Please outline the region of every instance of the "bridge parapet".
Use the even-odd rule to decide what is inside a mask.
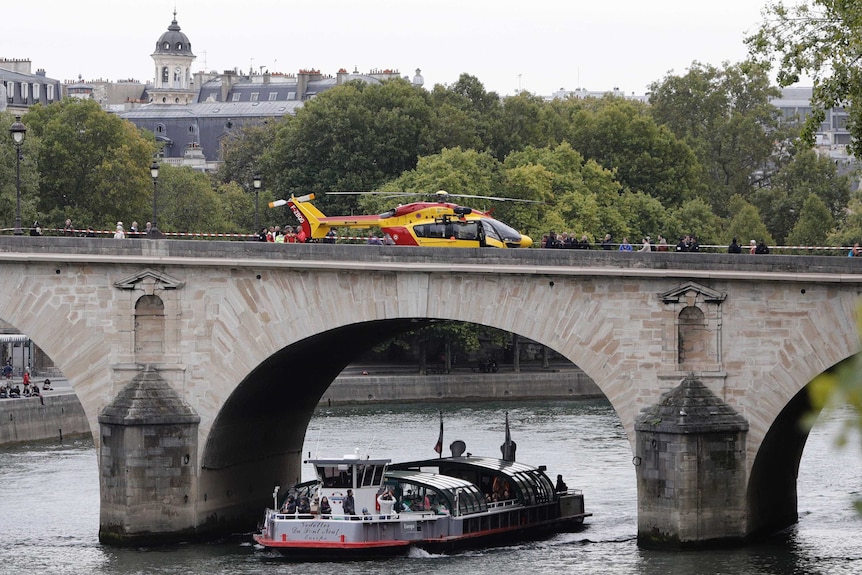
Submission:
[[[417,270],[440,271],[440,266],[455,271],[481,273],[474,266],[480,266],[492,273],[515,273],[566,275],[585,275],[595,268],[595,273],[603,275],[651,275],[658,271],[672,276],[681,272],[687,277],[736,277],[769,274],[776,280],[791,279],[799,273],[808,277],[822,275],[824,281],[859,281],[862,276],[862,259],[835,256],[730,254],[657,252],[639,253],[598,250],[544,249],[502,250],[487,249],[431,248],[401,246],[372,246],[349,244],[275,244],[271,243],[197,240],[120,240],[93,238],[0,236],[0,261],[98,261],[107,259],[157,263],[174,261],[188,265],[242,265],[252,263],[263,266],[321,268],[320,259],[342,269],[388,269],[406,264]]]

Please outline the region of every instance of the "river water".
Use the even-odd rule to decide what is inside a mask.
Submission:
[[[312,420],[306,438],[305,455],[340,456],[358,449],[364,454],[396,460],[432,457],[439,430],[438,409],[444,413],[444,445],[461,438],[471,453],[497,456],[504,437],[505,412],[509,413],[512,437],[517,443],[517,459],[534,465],[545,464],[551,477],[561,472],[570,488],[583,488],[590,517],[583,531],[555,536],[549,540],[446,556],[415,552],[406,557],[372,562],[303,564],[288,562],[277,554],[253,546],[247,536],[211,544],[184,545],[153,549],[115,549],[98,543],[99,511],[97,456],[91,441],[0,448],[0,573],[217,575],[222,574],[279,574],[352,575],[370,573],[409,575],[435,571],[465,575],[498,575],[502,572],[676,575],[862,574],[862,519],[855,513],[851,501],[862,496],[862,441],[853,435],[845,448],[835,446],[842,424],[852,416],[848,409],[824,415],[812,431],[801,464],[799,478],[799,523],[764,543],[739,549],[691,552],[659,552],[639,549],[636,544],[637,523],[636,490],[631,451],[617,416],[604,399],[548,402],[345,407],[321,409]]]

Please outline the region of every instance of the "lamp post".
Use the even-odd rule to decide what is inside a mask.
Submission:
[[[261,176],[256,173],[253,177],[253,185],[255,193],[255,202],[254,225],[254,233],[258,233],[259,229],[258,210],[258,204],[259,192],[261,188],[262,182]]]
[[[153,208],[152,225],[150,230],[148,233],[148,237],[159,237],[160,233],[157,226],[157,182],[159,174],[159,165],[154,159],[149,169],[150,170],[153,182]]]
[[[10,131],[16,150],[16,213],[14,235],[23,235],[21,224],[21,205],[20,182],[20,175],[21,147],[24,141],[27,128],[20,120],[21,116],[16,116],[16,121],[10,126]]]

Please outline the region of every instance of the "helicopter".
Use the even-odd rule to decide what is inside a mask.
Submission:
[[[529,248],[533,243],[532,239],[493,217],[488,212],[466,207],[450,202],[452,197],[467,197],[491,200],[537,203],[531,200],[523,200],[485,196],[454,194],[442,190],[432,194],[432,198],[398,206],[378,215],[326,216],[310,202],[316,197],[313,193],[269,202],[270,208],[287,205],[299,222],[306,236],[311,239],[322,239],[335,228],[380,228],[385,235],[388,243],[405,246]],[[327,192],[331,194],[355,194],[358,192]],[[387,194],[391,196],[404,196],[417,194]]]

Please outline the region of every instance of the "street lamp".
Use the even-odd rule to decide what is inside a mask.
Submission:
[[[255,193],[255,206],[254,229],[254,233],[257,233],[259,229],[258,212],[258,202],[259,192],[261,188],[262,182],[261,176],[256,173],[253,177],[253,185]]]
[[[153,208],[152,225],[147,235],[148,237],[159,237],[160,233],[157,226],[157,182],[159,174],[159,165],[154,159],[149,169],[150,170],[153,182]]]
[[[14,235],[23,235],[21,224],[21,207],[20,184],[20,162],[22,157],[21,148],[24,141],[27,128],[20,120],[21,116],[16,116],[16,121],[10,126],[10,131],[16,150],[16,213]]]

